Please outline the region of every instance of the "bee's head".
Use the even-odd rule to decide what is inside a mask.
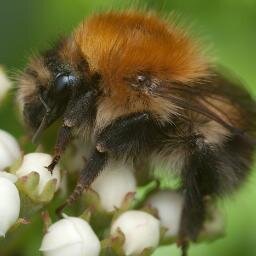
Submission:
[[[20,76],[18,80],[19,93],[18,94],[18,99],[21,104],[25,123],[32,129],[35,134],[34,136],[38,137],[42,131],[60,117],[62,116],[72,96],[82,90],[86,90],[86,88],[81,86],[83,84],[87,84],[83,82],[87,73],[84,69],[88,66],[81,62],[79,55],[76,51],[76,47],[66,40],[58,44],[58,46],[51,50],[46,52],[39,56],[32,58],[24,71]]]

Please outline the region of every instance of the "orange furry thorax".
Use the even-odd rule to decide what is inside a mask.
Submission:
[[[150,99],[147,95],[136,92],[127,86],[125,80],[126,78],[139,72],[147,72],[159,79],[163,80],[185,82],[187,83],[199,80],[208,76],[208,62],[202,53],[200,45],[195,41],[189,38],[184,30],[180,29],[174,24],[162,20],[152,13],[143,13],[128,11],[126,12],[101,14],[93,16],[82,23],[75,31],[71,39],[83,56],[88,61],[90,70],[100,73],[104,82],[103,86],[106,93],[109,97],[102,100],[99,106],[98,113],[101,119],[110,120],[122,114],[139,111],[149,110],[166,120],[171,112],[175,112],[171,103],[161,99]]]
[[[126,12],[122,13],[112,13],[97,15],[90,18],[82,23],[74,33],[75,42],[79,47],[93,69],[99,69],[103,73],[104,79],[112,82],[120,80],[124,76],[139,70],[151,72],[155,74],[160,78],[166,78],[186,82],[205,76],[208,68],[207,62],[201,52],[200,46],[189,38],[184,31],[178,28],[174,24],[170,24],[161,20],[156,16],[149,13]]]

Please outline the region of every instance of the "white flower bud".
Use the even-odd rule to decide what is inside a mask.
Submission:
[[[154,208],[158,211],[158,215],[162,226],[167,229],[166,234],[165,232],[165,237],[173,237],[177,236],[179,228],[182,210],[183,204],[183,199],[182,195],[176,192],[168,190],[164,191],[161,191],[154,194],[150,196],[147,202],[147,204]]]
[[[119,228],[125,237],[125,241],[123,247],[125,255],[130,255],[137,254],[141,253],[144,249],[149,248],[155,248],[158,246],[160,237],[160,225],[159,220],[147,213],[142,211],[132,210],[133,211],[128,211],[120,215],[114,222],[111,228],[111,236],[115,236]]]
[[[19,216],[20,208],[20,200],[19,193],[15,185],[8,179],[1,177],[0,178],[0,237],[5,235],[8,230],[17,220]]]
[[[136,192],[136,182],[133,171],[131,167],[122,163],[112,163],[106,167],[93,183],[91,188],[97,192],[100,198],[101,204],[103,208],[107,211],[112,211],[116,208],[120,207],[126,195],[130,192]]]
[[[60,220],[49,227],[48,231],[45,235],[42,242],[40,249],[43,253],[44,256],[86,256],[98,256],[100,252],[100,242],[96,235],[89,224],[81,218],[73,217],[69,217],[64,215],[65,218]]]
[[[3,99],[7,92],[10,88],[11,86],[11,82],[7,77],[3,69],[2,68],[1,66],[0,69],[0,102]]]
[[[52,158],[49,154],[41,153],[31,153],[24,155],[21,165],[16,172],[17,177],[22,177],[27,175],[32,172],[36,172],[39,174],[40,178],[39,182],[38,189],[39,194],[41,194],[45,186],[48,182],[49,181],[55,179],[57,180],[56,186],[56,190],[59,188],[60,184],[60,170],[58,166],[55,167],[52,174],[48,171],[46,167],[50,165]]]
[[[4,130],[0,130],[0,171],[2,171],[7,167],[8,167],[13,164],[14,161],[21,157],[21,153],[20,148],[15,138]]]

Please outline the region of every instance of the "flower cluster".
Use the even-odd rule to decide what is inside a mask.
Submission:
[[[18,221],[19,215],[22,209],[24,212],[28,212],[29,208],[34,204],[39,205],[45,203],[50,202],[55,192],[59,188],[60,182],[60,171],[58,166],[56,167],[52,176],[44,167],[50,164],[52,158],[50,155],[43,153],[32,153],[23,155],[15,138],[10,134],[0,129],[0,149],[1,153],[0,166],[0,236],[5,236],[6,232]],[[26,209],[23,209],[21,202],[25,200],[26,198]],[[29,198],[30,204],[27,203]]]
[[[91,189],[83,195],[86,205],[85,212],[79,217],[71,217],[64,214],[62,219],[49,226],[43,238],[40,250],[46,256],[71,255],[78,256],[83,255],[96,256],[103,252],[112,250],[114,255],[148,255],[162,243],[173,242],[177,236],[183,203],[183,198],[181,194],[172,190],[162,190],[156,187],[156,191],[142,199],[141,207],[137,208],[135,203],[138,199],[136,195],[137,186],[133,168],[127,164],[115,163],[107,166],[92,185]],[[0,235],[4,236],[7,230],[17,222],[19,216],[21,196],[18,191],[24,196],[28,197],[37,204],[50,202],[55,192],[60,187],[60,167],[56,167],[52,176],[45,167],[51,162],[51,156],[44,153],[30,153],[22,156],[17,143],[13,137],[4,131],[0,131],[0,141],[5,141],[6,153],[11,161],[5,163],[5,170],[14,163],[14,167],[10,168],[12,173],[6,172],[2,169],[0,175],[0,210],[1,214],[0,223]],[[204,238],[222,234],[223,230],[223,222],[220,215],[215,213],[215,219],[205,223]],[[100,221],[104,220],[99,230],[95,222]],[[107,232],[102,232],[103,228]]]
[[[81,212],[74,210],[70,216],[63,214],[63,218],[52,224],[49,215],[43,218],[46,228],[39,250],[46,256],[79,256],[118,255],[150,255],[159,245],[175,243],[177,236],[183,205],[183,197],[181,193],[171,189],[164,189],[157,183],[153,182],[150,190],[138,187],[133,166],[127,163],[111,162],[92,185],[90,190],[85,191],[81,199],[77,203]],[[52,158],[49,154],[36,152],[25,154],[21,151],[19,144],[15,138],[6,131],[0,130],[0,237],[8,239],[8,232],[15,232],[19,224],[27,223],[34,213],[40,211],[47,205],[51,203],[55,195],[63,198],[63,193],[56,194],[57,190],[66,191],[71,190],[68,180],[69,175],[78,175],[75,171],[67,175],[67,171],[61,173],[60,167],[56,165],[52,175],[45,167],[51,163]],[[224,231],[224,222],[223,217],[213,205],[209,204],[209,215],[201,234],[201,239],[213,239],[222,235]],[[73,168],[78,169],[75,164],[81,165],[83,153],[80,145],[76,142],[75,147],[79,150],[73,153],[77,157],[66,156],[64,167],[68,171]],[[4,90],[0,92],[0,97],[5,94]],[[138,194],[138,189],[145,192]]]
[[[40,249],[45,256],[71,255],[68,251],[72,251],[72,255],[84,255],[92,256],[105,255],[150,255],[160,244],[169,244],[174,243],[177,237],[183,204],[183,197],[179,192],[169,189],[162,190],[156,186],[149,196],[142,198],[138,207],[135,206],[138,199],[136,192],[136,181],[133,168],[128,165],[115,164],[106,167],[102,176],[98,177],[92,186],[91,190],[87,191],[83,196],[86,200],[87,204],[84,213],[79,217],[71,217],[63,215],[64,218],[51,225],[45,235]],[[209,213],[209,217],[205,224],[200,237],[205,240],[213,239],[222,235],[224,231],[224,226],[223,217],[215,207]],[[61,238],[62,233],[69,234]],[[100,226],[98,222],[103,222]]]

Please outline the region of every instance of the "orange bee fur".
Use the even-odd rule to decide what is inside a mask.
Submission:
[[[102,101],[98,110],[99,119],[97,123],[97,127],[102,127],[108,122],[125,113],[127,114],[138,111],[145,111],[149,110],[166,120],[171,111],[176,112],[176,107],[169,102],[160,98],[153,98],[148,95],[139,93],[126,86],[125,79],[137,72],[147,72],[152,74],[159,79],[163,79],[173,81],[190,82],[206,78],[209,74],[209,63],[203,55],[199,44],[189,38],[184,30],[179,28],[174,23],[173,25],[159,19],[156,14],[150,13],[146,14],[137,12],[130,11],[117,14],[115,13],[100,14],[92,17],[82,22],[72,35],[71,45],[75,44],[80,49],[81,53],[88,61],[91,72],[100,70],[104,83],[104,90],[109,93],[109,97]],[[70,49],[64,47],[62,54],[63,59],[72,58]]]

